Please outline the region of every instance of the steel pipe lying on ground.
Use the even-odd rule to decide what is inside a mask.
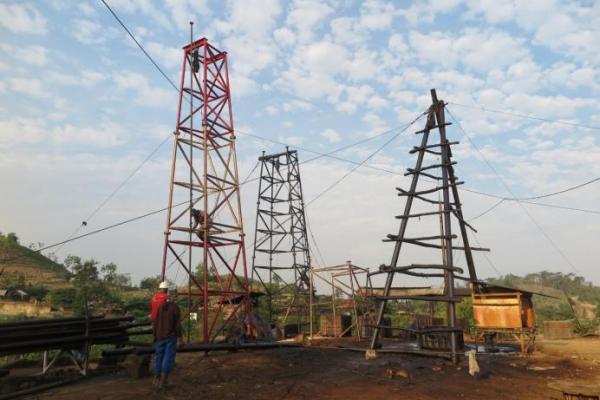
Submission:
[[[304,346],[299,343],[293,343],[269,342],[267,343],[259,343],[229,344],[220,343],[212,344],[191,344],[177,349],[177,353],[196,352],[221,351],[255,350],[282,348],[299,348]],[[106,357],[133,354],[150,354],[154,353],[154,348],[135,348],[130,347],[111,350],[104,350],[101,356]]]
[[[21,354],[59,349],[83,349],[86,345],[107,344],[123,345],[129,343],[129,336],[152,334],[152,329],[146,329],[130,330],[134,328],[150,328],[150,322],[133,322],[134,318],[130,316],[124,317],[115,317],[93,316],[88,318],[82,317],[74,317],[50,319],[43,319],[24,321],[5,324],[0,324],[0,355]]]

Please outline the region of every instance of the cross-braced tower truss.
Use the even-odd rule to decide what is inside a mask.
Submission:
[[[253,258],[253,280],[266,294],[268,319],[285,324],[290,316],[294,315],[298,325],[304,324],[308,313],[308,291],[310,287],[309,271],[311,263],[304,206],[297,151],[288,149],[283,153],[264,155],[258,158],[261,163],[261,170],[258,195]]]
[[[188,280],[188,286],[189,312],[199,312],[200,332],[203,342],[212,342],[228,323],[235,321],[243,323],[247,321],[244,313],[249,311],[249,289],[239,188],[239,183],[227,58],[227,53],[219,50],[210,44],[205,37],[185,46],[181,76],[176,128],[174,132],[174,141],[162,268],[162,278],[166,274],[168,266],[173,263],[182,269]],[[181,203],[187,204],[186,208],[175,208]]]
[[[455,141],[449,141],[446,134],[446,127],[451,124],[445,121],[445,103],[437,99],[436,90],[431,89],[432,103],[427,114],[427,121],[424,129],[415,133],[421,135],[421,143],[409,152],[417,155],[416,167],[407,169],[405,175],[412,178],[409,190],[397,188],[399,196],[407,198],[403,214],[396,217],[401,220],[398,234],[388,236],[384,241],[395,243],[391,261],[388,265],[382,265],[378,271],[370,273],[369,278],[382,273],[386,276],[384,288],[370,288],[370,293],[378,302],[376,325],[371,340],[371,349],[380,347],[379,337],[381,329],[391,329],[382,325],[386,303],[391,300],[411,300],[447,303],[447,326],[416,332],[421,347],[431,346],[436,350],[446,350],[456,361],[461,345],[462,330],[457,326],[455,305],[460,299],[457,295],[456,280],[463,280],[469,282],[474,290],[478,285],[472,253],[475,250],[490,251],[486,249],[470,247],[467,228],[474,230],[464,219],[457,187],[465,182],[458,181],[454,171],[456,161],[452,160],[452,146],[459,143]],[[441,263],[430,262],[426,263],[398,265],[400,255],[404,244],[441,250]],[[405,235],[409,222],[426,217],[435,218],[440,224],[440,228],[432,235],[409,237]],[[409,276],[430,279],[441,279],[443,283],[442,290],[428,286],[422,287],[407,287],[406,282],[400,287],[394,287],[394,278],[399,276],[405,281]],[[463,270],[454,264],[456,252],[463,252],[468,269],[468,276],[463,276]],[[452,219],[457,222],[462,244],[455,244],[458,236],[452,232]],[[413,202],[418,201],[431,209],[417,210],[422,212],[415,212]],[[427,188],[417,186],[424,180],[435,183]],[[438,198],[432,198],[433,194],[438,194]]]

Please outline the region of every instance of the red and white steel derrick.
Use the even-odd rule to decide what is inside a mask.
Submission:
[[[200,324],[200,335],[204,343],[212,342],[223,330],[226,325],[236,321],[248,321],[245,314],[250,313],[248,276],[239,188],[239,182],[227,57],[227,53],[212,46],[205,37],[184,46],[176,126],[174,133],[173,153],[161,275],[165,278],[167,267],[172,261],[188,275],[188,291],[182,294],[192,299],[188,311],[197,313]],[[185,209],[177,212],[172,209],[174,199],[189,198],[189,204]],[[185,260],[181,255],[184,249],[188,252]],[[195,252],[197,259],[191,257]]]

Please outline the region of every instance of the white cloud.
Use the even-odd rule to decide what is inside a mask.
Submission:
[[[171,89],[169,90],[151,86],[147,78],[143,75],[132,72],[127,71],[113,75],[113,80],[122,93],[129,92],[133,92],[136,104],[156,108],[163,108],[172,109],[176,101],[176,92]]]
[[[276,83],[291,91],[297,96],[303,99],[314,99],[325,97],[334,102],[343,90],[343,86],[336,77],[343,75],[346,70],[348,53],[344,46],[325,41],[311,44],[297,46],[290,60],[288,69],[281,74]]]
[[[548,96],[532,95],[521,93],[517,93],[506,96],[505,105],[511,109],[517,110],[521,113],[527,113],[541,117],[552,118],[554,119],[574,116],[579,109],[596,105],[597,107],[597,102],[582,98],[572,98],[561,95],[559,96]]]
[[[47,115],[48,119],[52,120],[53,121],[64,121],[67,117],[68,116],[66,113],[62,112],[52,112]]]
[[[278,29],[274,31],[274,39],[280,44],[284,46],[289,46],[294,44],[295,42],[295,36],[293,32],[289,29],[284,27]]]
[[[265,112],[270,115],[274,115],[278,113],[279,112],[279,108],[278,107],[273,105],[270,105],[265,108]]]
[[[597,81],[598,72],[595,68],[589,67],[580,67],[573,63],[560,62],[553,65],[544,71],[544,78],[549,86],[564,86],[570,89],[589,87],[598,87],[598,79]]]
[[[297,146],[301,145],[304,140],[304,138],[300,136],[299,136],[289,135],[291,136],[279,137],[279,141],[289,144],[291,146]]]
[[[295,99],[287,102],[284,102],[282,106],[283,110],[287,112],[298,110],[307,111],[313,109],[314,107],[311,103],[304,101]]]
[[[523,39],[514,37],[503,31],[495,31],[491,32],[472,29],[468,29],[461,34],[456,35],[440,32],[433,32],[425,34],[415,31],[411,31],[409,38],[410,45],[422,62],[438,64],[443,63],[451,65],[461,64],[478,72],[487,72],[490,68],[490,60],[494,60],[494,67],[503,68],[527,57],[530,53],[525,46]],[[502,53],[502,57],[497,56]]]
[[[331,128],[326,128],[320,135],[327,139],[330,143],[336,143],[340,141],[341,139],[341,135],[335,130]]]
[[[254,77],[256,73],[274,64],[276,60],[277,47],[272,37],[277,18],[281,13],[281,8],[278,0],[230,0],[226,3],[229,14],[228,19],[214,19],[209,28],[222,34],[226,37],[222,40],[223,46],[230,53],[229,60],[231,66],[230,73],[232,77],[232,93],[238,98],[254,92],[258,87]],[[283,40],[289,39],[283,31]]]
[[[365,134],[369,137],[377,135],[388,130],[389,128],[387,124],[380,116],[373,112],[368,112],[363,116],[362,120],[370,126],[370,130]]]
[[[76,73],[66,73],[52,70],[48,72],[48,77],[52,83],[58,83],[63,85],[78,86],[89,88],[93,86],[97,83],[107,79],[106,75],[98,71],[84,69]]]
[[[356,18],[348,17],[333,18],[330,23],[331,32],[336,43],[357,45],[364,42],[366,33],[365,30],[360,27]]]
[[[146,0],[111,0],[110,3],[112,8],[116,9],[119,12],[134,14],[142,14],[150,16],[160,27],[171,31],[175,30],[173,23],[168,17],[164,10],[156,6],[158,3]],[[165,5],[170,8],[170,1]],[[183,26],[176,30],[184,29]],[[187,21],[185,21],[185,22],[187,26]]]
[[[305,43],[313,39],[316,28],[335,10],[327,4],[317,0],[294,0],[290,6],[287,18],[287,23],[288,27],[296,31],[298,42]]]
[[[73,34],[77,40],[84,44],[90,45],[91,44],[98,44],[106,42],[106,37],[103,33],[103,29],[101,25],[91,20],[85,19],[79,19],[75,21],[74,26]]]
[[[3,26],[9,30],[16,33],[41,34],[47,34],[47,24],[46,20],[39,10],[34,5],[27,3],[22,3],[20,4],[0,4],[0,26]]]
[[[360,50],[354,51],[352,59],[348,61],[347,66],[346,66],[349,78],[354,81],[374,80],[378,72],[378,64],[376,61],[377,55],[372,51],[365,49],[358,49]]]
[[[52,127],[50,127],[44,119],[38,118],[14,117],[7,120],[0,120],[0,147],[15,146],[22,144],[37,144],[49,141],[60,146],[69,145],[78,145],[82,144],[100,147],[108,147],[122,144],[125,140],[125,131],[118,125],[114,123],[105,121],[101,123],[98,127],[86,127],[76,126],[69,123]],[[59,113],[49,113],[50,120],[62,120]]]
[[[378,109],[387,107],[390,104],[387,100],[382,97],[375,95],[373,96],[372,96],[367,100],[367,104],[369,108]]]
[[[147,28],[143,26],[138,26],[133,28],[133,31],[134,35],[138,41],[143,42],[147,39],[146,38],[152,35],[152,32]]]
[[[506,72],[506,74],[501,85],[502,90],[507,93],[526,92],[530,92],[534,91],[539,87],[539,83],[542,77],[542,71],[541,67],[530,59],[524,59],[526,60],[519,61],[509,66]]]
[[[337,104],[336,109],[346,112],[350,113],[356,111],[357,107],[361,105],[366,103],[374,94],[373,88],[367,85],[355,86],[357,87],[350,86],[346,87],[345,90],[346,97],[342,101]]]
[[[8,82],[12,91],[23,93],[37,98],[45,98],[49,97],[49,93],[45,90],[41,81],[37,79],[31,78],[10,78]]]
[[[257,72],[273,64],[276,60],[276,49],[270,42],[261,43],[257,43],[248,36],[234,34],[224,40],[224,47],[229,52],[228,61],[232,64],[232,68],[235,72],[243,74],[250,78],[252,74]]]
[[[166,0],[165,7],[170,11],[172,19],[179,30],[188,25],[189,21],[195,21],[198,25],[202,19],[198,16],[206,16],[210,15],[210,9],[206,0]]]
[[[89,17],[96,15],[96,12],[94,8],[89,3],[81,2],[83,3],[79,3],[78,8],[80,12]]]
[[[267,38],[273,30],[277,17],[282,11],[278,0],[229,0],[227,4],[230,14],[230,18],[228,22],[230,24],[230,28],[238,32],[244,36],[251,40],[258,40]]]
[[[125,140],[123,129],[119,125],[109,122],[102,122],[99,127],[81,127],[68,124],[56,127],[51,132],[52,141],[57,144],[82,145],[91,145],[101,147],[110,147],[122,144]]]
[[[155,59],[160,61],[160,65],[171,69],[175,69],[179,70],[181,67],[183,59],[183,51],[178,47],[169,47],[156,42],[148,42],[143,45],[151,56]]]
[[[33,144],[40,143],[44,138],[44,134],[46,130],[44,121],[42,119],[18,117],[14,117],[7,120],[0,120],[0,148],[23,144]]]
[[[314,43],[310,45],[299,48],[295,56],[297,61],[301,61],[304,68],[310,72],[326,74],[335,74],[342,73],[345,68],[345,63],[349,54],[345,47],[326,41]]]
[[[562,2],[551,0],[536,0],[512,2],[506,2],[471,0],[468,4],[469,10],[466,16],[473,18],[483,15],[487,22],[494,24],[514,21],[518,26],[532,34],[532,42],[537,45],[544,46],[563,56],[571,56],[584,63],[592,62],[596,63],[600,62],[600,29],[597,23],[600,7],[599,2]]]
[[[37,66],[44,66],[48,64],[49,60],[47,48],[38,45],[24,46],[15,46],[5,43],[0,43],[0,49],[10,56],[26,64]]]
[[[495,24],[513,20],[516,14],[516,9],[513,2],[508,2],[489,0],[470,0],[467,2],[469,10],[466,15],[467,18],[476,20],[479,16],[483,16],[488,23]]]
[[[384,30],[390,27],[395,14],[395,10],[393,4],[378,0],[368,0],[362,4],[360,19],[360,25],[365,28],[372,30]]]
[[[526,141],[519,139],[513,139],[515,138],[511,139],[508,142],[509,145],[520,150],[526,150],[528,146]]]
[[[243,74],[239,74],[234,71],[230,73],[231,91],[231,95],[236,98],[240,98],[245,96],[256,92],[259,86],[257,82],[253,79]]]
[[[404,35],[399,33],[393,33],[388,40],[388,45],[391,50],[395,52],[402,53],[407,52],[409,49],[404,38]]]

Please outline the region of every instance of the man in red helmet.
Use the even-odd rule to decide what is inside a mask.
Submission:
[[[171,288],[168,292],[167,301],[163,302],[158,308],[156,318],[153,322],[153,328],[155,355],[155,377],[152,383],[159,389],[166,388],[168,376],[173,371],[177,348],[183,346],[183,334],[181,324],[181,312],[176,302],[177,292],[177,288]]]

